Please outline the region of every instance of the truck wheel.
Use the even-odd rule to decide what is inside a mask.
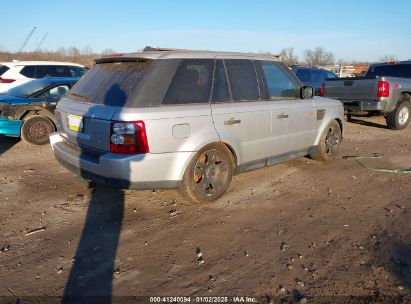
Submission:
[[[387,113],[386,117],[386,121],[388,128],[395,130],[399,130],[403,129],[407,127],[410,121],[411,104],[407,101],[403,101],[398,104],[396,108],[393,112]]]
[[[36,116],[31,116],[24,120],[21,130],[21,138],[25,141],[31,144],[37,145],[41,145],[49,143],[49,135],[55,131],[55,127],[52,121],[46,117],[35,115]]]
[[[192,201],[197,203],[213,201],[217,199],[223,195],[229,187],[232,177],[234,167],[232,154],[224,144],[219,143],[215,143],[206,146],[196,153],[196,154],[190,162],[187,168],[182,181],[181,189],[184,195]]]
[[[338,154],[342,140],[342,135],[341,128],[338,122],[334,120],[326,127],[321,136],[320,140],[319,145],[312,148],[309,154],[310,157],[315,160],[328,161],[336,158]]]

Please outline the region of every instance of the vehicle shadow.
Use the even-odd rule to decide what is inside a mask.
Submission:
[[[7,151],[8,150],[20,141],[20,138],[12,137],[11,137],[0,135],[0,155]]]
[[[120,189],[116,189],[103,185],[98,185],[92,190],[84,226],[80,240],[73,261],[73,265],[67,282],[65,288],[62,303],[112,303],[113,276],[115,271],[115,264],[117,249],[119,242],[123,219],[124,205],[124,192]],[[113,105],[114,101],[116,106],[123,107],[127,98],[126,93],[115,83],[106,93],[104,100],[104,105]],[[86,147],[79,146],[81,150],[80,159],[84,161],[80,164],[80,175],[86,177],[90,174],[85,165],[91,157]],[[91,118],[96,112],[101,111],[101,106],[92,106],[83,116],[83,121]],[[127,172],[123,172],[125,181],[127,181],[130,174],[130,169],[128,168]],[[127,188],[127,183],[125,182],[123,187]],[[84,132],[94,132],[89,129]]]
[[[361,120],[356,117],[357,118],[352,118],[349,120],[347,121],[350,123],[362,125],[367,126],[379,128],[383,129],[387,129],[389,128],[385,125],[380,124],[368,121],[362,120]]]
[[[75,256],[73,258],[73,264],[65,289],[62,303],[78,303],[84,302],[87,296],[87,303],[111,303],[112,285],[113,274],[115,270],[115,261],[117,248],[119,241],[123,218],[124,200],[124,194],[122,190],[105,187],[97,186],[92,192],[87,212],[85,223]]]

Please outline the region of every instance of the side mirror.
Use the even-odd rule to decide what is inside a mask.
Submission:
[[[305,86],[301,87],[301,97],[304,99],[308,99],[313,97],[314,95],[314,91],[312,87],[308,86]]]

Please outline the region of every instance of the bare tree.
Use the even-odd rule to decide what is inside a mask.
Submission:
[[[72,46],[68,48],[67,53],[68,56],[74,56],[72,57],[80,55],[80,50],[76,47]]]
[[[307,65],[314,66],[322,66],[334,64],[335,60],[333,53],[329,52],[326,52],[324,48],[320,47],[317,47],[313,50],[308,49],[304,51],[304,58]]]
[[[92,55],[93,53],[93,51],[91,47],[87,45],[81,50],[81,54],[84,55]]]
[[[387,62],[394,61],[398,61],[398,58],[394,55],[390,54],[386,54],[385,56],[379,58],[378,60],[381,62]]]
[[[113,54],[117,52],[113,49],[111,48],[107,48],[105,49],[100,53],[103,55]]]
[[[290,47],[283,49],[280,53],[281,59],[283,62],[290,66],[293,65],[298,64],[298,58],[295,54],[294,52],[294,48]]]
[[[61,47],[57,49],[56,52],[57,53],[61,55],[62,56],[66,56],[67,54],[68,53],[66,48],[62,47]]]

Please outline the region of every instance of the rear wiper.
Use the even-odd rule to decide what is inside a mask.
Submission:
[[[84,95],[78,93],[70,92],[70,95],[73,95],[77,97],[83,98],[84,100],[88,100],[89,98],[88,96]]]

